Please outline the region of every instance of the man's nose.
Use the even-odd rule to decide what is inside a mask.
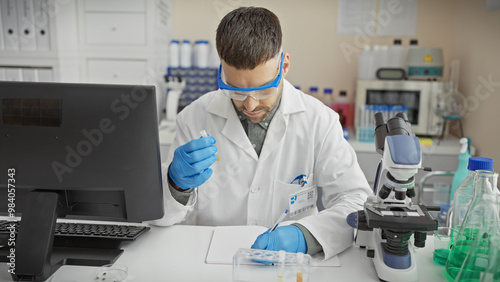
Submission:
[[[259,101],[252,96],[247,96],[247,97],[244,102],[245,109],[248,111],[252,111],[259,105]]]

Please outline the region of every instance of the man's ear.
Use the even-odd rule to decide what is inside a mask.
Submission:
[[[285,77],[289,70],[290,66],[290,57],[289,53],[285,53],[284,55],[283,64],[283,71],[282,76]]]

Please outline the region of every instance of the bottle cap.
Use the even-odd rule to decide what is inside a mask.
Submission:
[[[470,157],[469,159],[468,166],[468,170],[473,170],[471,171],[480,170],[486,170],[493,171],[493,159],[482,157]]]
[[[324,88],[324,94],[332,94],[333,93],[333,89],[331,88]]]
[[[190,44],[190,41],[188,40],[183,40],[183,43],[186,44]]]
[[[410,45],[416,45],[414,46],[418,45],[418,40],[417,39],[414,39],[410,40]]]
[[[446,213],[448,212],[451,206],[450,204],[439,204],[440,210],[441,212]]]
[[[179,44],[180,43],[179,40],[171,40],[171,43],[175,44]]]
[[[311,92],[317,92],[318,91],[318,87],[310,87],[309,90]]]
[[[341,90],[339,93],[339,96],[347,96],[347,95],[346,91]]]
[[[394,39],[393,44],[394,45],[401,45],[402,43],[401,39]]]

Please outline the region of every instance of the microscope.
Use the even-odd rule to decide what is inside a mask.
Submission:
[[[432,217],[426,207],[422,205],[413,204],[411,199],[416,195],[414,186],[416,174],[421,167],[421,150],[419,141],[411,128],[410,124],[405,113],[398,113],[386,122],[382,113],[375,113],[375,141],[376,151],[383,156],[378,165],[374,186],[374,195],[369,197],[365,203],[363,209],[348,215],[346,220],[349,225],[357,229],[355,244],[363,248],[367,247],[367,256],[372,258],[379,280],[384,281],[418,281],[415,256],[413,250],[413,245],[410,240],[414,234],[414,247],[424,247],[427,233],[428,231],[437,230],[438,221]]]

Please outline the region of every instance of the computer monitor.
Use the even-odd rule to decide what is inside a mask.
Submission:
[[[38,248],[42,253],[51,251],[54,224],[57,217],[79,219],[113,221],[141,222],[160,218],[164,215],[156,101],[154,86],[132,85],[109,85],[62,83],[0,82],[0,216],[22,216],[16,244],[17,249]],[[16,262],[21,263],[21,255],[18,250]],[[40,260],[47,260],[46,255],[40,255]]]

